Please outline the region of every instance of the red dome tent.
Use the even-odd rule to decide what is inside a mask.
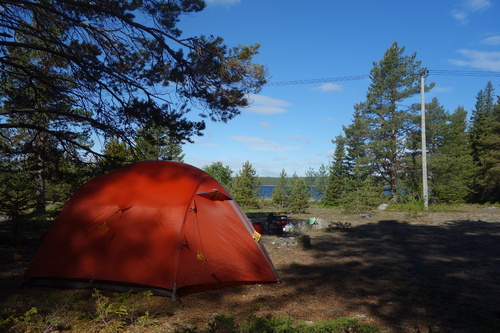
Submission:
[[[97,288],[119,290],[151,290],[154,294],[174,297],[194,291],[202,291],[231,285],[278,282],[279,278],[264,247],[259,241],[259,237],[241,209],[226,190],[213,178],[203,171],[192,166],[175,162],[157,161],[136,163],[95,178],[83,185],[66,204],[47,234],[25,274],[25,284],[83,288]]]

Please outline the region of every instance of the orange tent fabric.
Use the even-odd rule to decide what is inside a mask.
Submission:
[[[203,171],[192,166],[176,162],[156,161],[136,163],[95,178],[83,185],[66,204],[47,234],[25,274],[25,284],[70,287],[84,287],[123,290],[152,290],[155,294],[175,297],[180,294],[217,288],[230,285],[279,282],[279,277],[264,247],[255,236],[255,230],[241,209],[226,190],[212,177]]]

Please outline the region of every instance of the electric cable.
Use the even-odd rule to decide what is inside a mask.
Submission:
[[[299,85],[308,84],[323,83],[334,82],[349,81],[369,79],[371,75],[353,75],[351,76],[344,76],[325,78],[321,78],[307,79],[284,81],[269,82],[265,85],[270,86],[276,86]],[[458,76],[481,77],[500,77],[500,72],[488,71],[471,71],[449,70],[429,70],[429,75],[448,76]]]

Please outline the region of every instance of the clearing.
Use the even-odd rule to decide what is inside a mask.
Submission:
[[[476,206],[464,206],[453,211],[418,214],[390,211],[378,211],[370,218],[342,214],[339,210],[314,208],[305,215],[289,214],[291,223],[315,217],[338,223],[339,228],[326,231],[310,230],[307,234],[311,240],[311,245],[290,247],[274,245],[277,235],[264,235],[262,239],[282,280],[282,284],[245,286],[189,295],[182,298],[182,305],[161,297],[153,297],[151,313],[164,314],[160,321],[168,327],[197,327],[201,329],[218,314],[234,315],[239,319],[252,314],[259,316],[288,316],[313,322],[341,317],[357,318],[362,322],[386,327],[388,332],[491,332],[500,330],[500,209]],[[18,288],[24,269],[33,253],[33,248],[18,251],[24,257],[13,263],[11,248],[1,246],[0,301],[2,308],[8,306],[7,301],[14,294],[32,295],[36,298],[55,290],[40,288]],[[265,221],[268,212],[248,214],[252,221]],[[63,291],[68,292],[92,292],[88,291]]]

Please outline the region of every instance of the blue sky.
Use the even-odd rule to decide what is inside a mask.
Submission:
[[[396,41],[406,48],[406,54],[416,53],[423,66],[431,70],[427,82],[436,82],[435,88],[425,96],[428,103],[435,96],[450,113],[460,106],[470,111],[474,108],[477,93],[491,80],[497,94],[500,94],[500,77],[432,75],[433,70],[500,72],[500,0],[433,0],[413,1],[391,0],[351,0],[347,1],[329,0],[291,1],[287,0],[207,0],[208,7],[200,13],[182,18],[180,26],[185,36],[200,35],[220,35],[228,46],[259,43],[262,47],[254,62],[267,66],[271,77],[269,82],[258,95],[249,96],[254,104],[242,110],[241,115],[226,123],[208,123],[204,136],[195,138],[195,144],[184,144],[185,162],[201,168],[219,160],[237,173],[245,161],[250,161],[259,176],[278,176],[283,168],[290,177],[295,173],[302,177],[307,170],[329,164],[334,147],[331,140],[343,132],[342,127],[351,123],[354,105],[364,101],[370,81],[366,79],[286,85],[273,85],[277,82],[368,75],[375,61],[381,60],[385,51]],[[407,104],[421,101],[419,96]]]

